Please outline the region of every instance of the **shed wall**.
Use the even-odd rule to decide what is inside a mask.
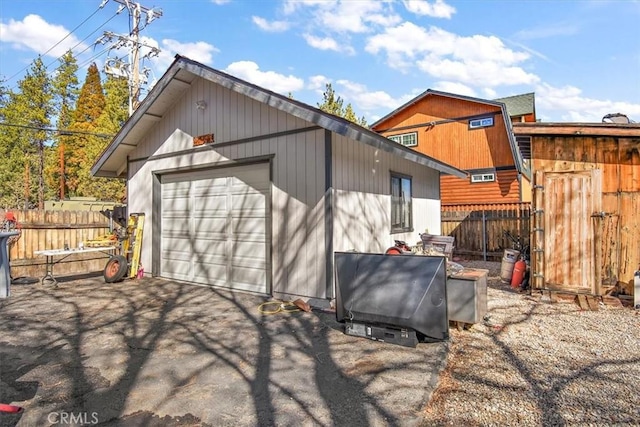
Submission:
[[[606,285],[618,281],[628,284],[633,281],[633,274],[640,263],[640,247],[637,242],[640,231],[640,157],[640,137],[609,137],[532,135],[532,157],[534,170],[546,172],[579,171],[598,169],[602,171],[602,210],[607,214],[603,220],[602,259],[602,280]],[[592,215],[590,211],[584,215]]]
[[[439,172],[427,168],[340,136],[335,136],[332,148],[333,167],[332,176],[333,189],[334,251],[346,251],[354,249],[363,252],[382,252],[392,245],[394,240],[405,240],[411,245],[420,240],[418,233],[440,234]],[[390,192],[391,182],[391,172],[412,176],[413,232],[391,234],[390,218],[391,204]]]
[[[324,197],[325,177],[325,132],[310,123],[198,78],[191,88],[142,140],[130,157],[128,192],[129,212],[143,212],[147,215],[142,248],[142,264],[152,266],[153,203],[153,172],[198,166],[230,166],[235,161],[271,155],[272,201],[272,291],[307,296],[324,297],[326,292]],[[214,133],[215,143],[193,148],[193,136]],[[196,109],[195,102],[204,99],[208,106],[203,110]],[[255,140],[240,142],[253,136]]]

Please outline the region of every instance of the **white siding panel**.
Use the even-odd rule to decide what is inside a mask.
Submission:
[[[304,296],[326,297],[324,203],[324,129],[274,138],[267,137],[238,145],[233,144],[212,149],[193,150],[193,136],[213,133],[217,144],[235,140],[308,127],[312,124],[239,95],[232,95],[231,91],[208,82],[193,83],[191,88],[140,142],[130,159],[138,159],[160,154],[167,155],[178,151],[189,150],[187,154],[148,161],[133,161],[130,165],[130,179],[128,185],[128,204],[130,212],[144,212],[146,216],[142,253],[142,262],[148,272],[152,264],[152,171],[210,165],[264,155],[273,155],[271,193],[272,285],[275,292]],[[256,229],[250,218],[242,218],[233,223],[248,234],[267,231]],[[217,232],[220,226],[212,218],[202,222],[203,228]],[[222,201],[204,197],[201,208],[206,209]],[[240,269],[235,273],[244,280],[251,281],[251,272]],[[195,102],[202,99],[208,104],[204,111],[195,108]],[[238,252],[243,253],[250,249],[238,242]],[[215,259],[203,258],[201,263],[216,263]],[[250,196],[244,203],[252,203]],[[182,243],[175,241],[177,249]],[[182,268],[177,264],[174,269]]]
[[[346,251],[354,249],[358,251],[379,253],[392,245],[394,240],[404,240],[413,245],[419,240],[419,234],[427,230],[431,233],[440,234],[440,226],[439,175],[437,171],[427,168],[391,155],[386,152],[338,136],[334,138],[333,149],[334,167],[333,171],[334,203],[334,251]],[[413,232],[390,234],[390,175],[392,171],[412,176],[413,206]]]

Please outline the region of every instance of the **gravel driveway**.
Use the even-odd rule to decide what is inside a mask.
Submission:
[[[582,311],[575,302],[551,303],[548,296],[518,294],[499,281],[500,263],[462,262],[466,266],[490,268],[488,298],[489,320],[464,331],[451,329],[451,345],[446,369],[441,376],[439,385],[424,413],[424,425],[493,426],[640,425],[640,311],[601,305],[599,311]]]

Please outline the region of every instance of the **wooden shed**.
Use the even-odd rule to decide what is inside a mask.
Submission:
[[[396,240],[414,240],[425,229],[440,231],[440,173],[466,177],[463,171],[395,143],[382,136],[349,121],[178,55],[174,62],[97,160],[91,172],[98,176],[127,178],[128,213],[145,213],[141,260],[146,275],[283,297],[293,296],[326,299],[334,297],[333,253],[351,250],[381,253]]]
[[[560,290],[601,296],[614,289],[621,294],[631,295],[633,291],[633,276],[640,263],[640,124],[588,123],[518,123],[513,126],[522,153],[531,153],[532,169],[534,173],[532,233],[532,287],[539,289]]]

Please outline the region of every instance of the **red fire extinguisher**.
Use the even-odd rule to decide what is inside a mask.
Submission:
[[[520,259],[514,264],[513,272],[511,279],[511,288],[518,288],[522,283],[526,269],[526,264],[524,260]]]

